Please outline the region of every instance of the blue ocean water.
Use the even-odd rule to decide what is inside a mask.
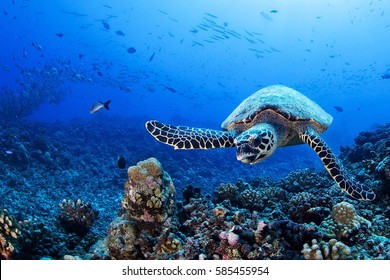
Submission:
[[[259,175],[279,179],[293,171],[308,168],[323,170],[322,162],[307,145],[279,148],[272,157],[251,167],[236,160],[235,149],[176,151],[155,141],[145,130],[145,121],[157,120],[172,124],[219,129],[222,122],[241,101],[263,87],[275,84],[281,84],[294,88],[316,102],[335,119],[323,137],[337,155],[341,146],[351,146],[359,133],[389,122],[390,80],[390,40],[388,35],[390,28],[390,2],[377,0],[341,1],[336,0],[318,1],[299,0],[295,1],[187,1],[171,0],[163,1],[87,0],[83,1],[3,0],[0,11],[0,91],[0,148],[5,159],[1,187],[7,192],[19,192],[26,188],[43,190],[45,180],[54,185],[60,172],[55,168],[38,170],[32,162],[38,158],[31,155],[25,167],[6,161],[22,149],[15,143],[23,140],[22,130],[27,134],[25,143],[42,134],[42,145],[56,148],[61,155],[60,142],[66,146],[69,160],[61,172],[74,172],[74,181],[60,183],[63,192],[51,199],[56,202],[76,196],[99,200],[87,194],[92,184],[94,195],[104,188],[102,196],[116,201],[106,218],[108,222],[119,206],[126,174],[116,166],[117,155],[123,155],[129,166],[150,157],[158,158],[175,183],[179,198],[186,185],[197,185],[210,195],[220,183],[234,182],[239,179],[250,180]],[[38,200],[31,199],[26,210],[20,202],[3,201],[0,206],[12,209],[22,217],[36,215],[34,208]],[[94,102],[111,100],[109,110],[103,109],[91,114],[90,109]],[[64,164],[56,162],[51,149],[47,158],[54,159],[43,164]],[[20,178],[9,183],[11,173]],[[87,176],[94,176],[88,183]],[[45,147],[39,151],[45,155]]]

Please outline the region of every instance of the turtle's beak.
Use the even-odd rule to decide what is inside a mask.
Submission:
[[[251,146],[247,143],[239,143],[241,144],[236,144],[237,148],[236,156],[238,160],[244,163],[253,164],[254,164],[260,161],[259,154],[260,156],[259,150]]]

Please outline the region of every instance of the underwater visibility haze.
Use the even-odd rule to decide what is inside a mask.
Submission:
[[[88,0],[84,1],[4,0],[0,12],[0,54],[0,259],[356,259],[390,259],[390,109],[390,2],[383,0],[271,1],[190,1],[170,0],[162,1]]]

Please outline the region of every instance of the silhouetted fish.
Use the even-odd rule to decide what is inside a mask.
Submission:
[[[215,19],[218,18],[218,17],[210,13],[205,12],[205,16],[206,15],[210,17],[215,18]]]
[[[345,110],[341,107],[339,106],[332,106],[337,110],[335,111],[342,112]]]
[[[177,91],[175,89],[171,87],[165,86],[167,90],[168,89],[170,92],[174,93]]]
[[[382,79],[390,79],[390,74],[384,74],[380,77],[382,77]]]
[[[109,107],[108,107],[111,101],[112,100],[107,100],[109,101],[103,102],[98,101],[94,103],[91,107],[90,112],[92,114],[97,112],[101,109],[104,108],[108,110],[109,110]]]
[[[127,52],[131,54],[135,53],[136,51],[136,49],[132,47],[131,47],[127,49]]]
[[[56,36],[59,37],[63,37],[65,35],[62,33],[56,33]]]
[[[79,55],[79,59],[82,59],[85,55],[80,53]]]
[[[107,22],[103,21],[102,23],[104,28],[108,30],[110,29],[110,26]]]
[[[121,30],[117,30],[119,31],[116,31],[116,34],[119,36],[125,36],[125,35]]]
[[[123,169],[125,169],[126,165],[126,162],[124,158],[120,155],[119,155],[117,159],[117,164],[118,168]]]
[[[96,72],[98,76],[102,77],[103,75],[101,71],[98,71]]]
[[[150,56],[149,61],[152,61],[154,57],[155,53],[154,51],[153,54]]]
[[[277,10],[271,10],[270,13],[277,13],[279,11]]]

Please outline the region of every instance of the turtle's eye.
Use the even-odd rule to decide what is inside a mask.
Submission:
[[[252,139],[251,137],[251,140],[252,146],[257,147],[261,145],[262,141],[262,137],[257,135],[255,137],[254,135]]]

